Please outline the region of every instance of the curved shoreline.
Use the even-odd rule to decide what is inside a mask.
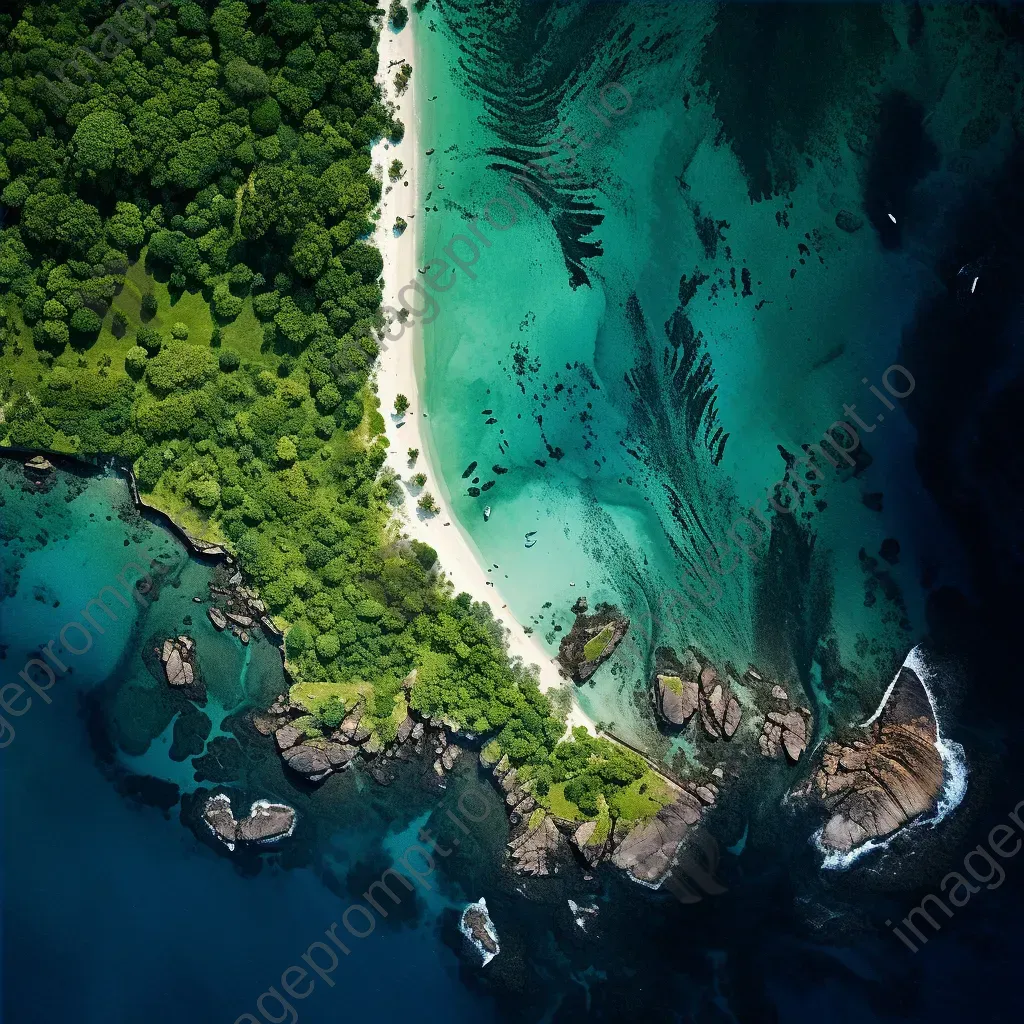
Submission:
[[[542,692],[571,684],[538,638],[513,617],[496,582],[488,579],[481,554],[455,514],[433,444],[423,397],[423,332],[413,316],[398,339],[381,341],[376,384],[390,444],[386,464],[402,478],[406,502],[395,514],[396,525],[409,537],[427,543],[437,552],[442,570],[457,592],[468,592],[475,601],[490,604],[496,621],[504,628],[509,656],[538,667]],[[379,40],[377,81],[385,98],[395,102],[407,130],[401,143],[378,142],[372,149],[373,164],[385,167],[397,156],[403,163],[409,185],[397,183],[381,196],[381,214],[373,238],[383,257],[384,307],[402,309],[401,291],[416,282],[422,241],[420,195],[421,149],[431,143],[421,138],[418,111],[423,75],[415,70],[422,61],[422,47],[416,47],[415,15],[401,31],[395,33],[385,23]],[[427,474],[426,487],[441,508],[433,517],[417,511],[415,503],[422,491],[406,480],[417,467]],[[583,726],[596,735],[597,727],[580,705],[574,689],[567,727]],[[393,80],[396,68],[402,60],[414,66],[411,87],[400,97],[395,95]],[[396,395],[404,394],[410,401],[409,412],[400,418],[392,412]],[[397,215],[405,216],[409,226],[396,238],[391,227]],[[416,467],[410,467],[406,452],[413,447],[420,452]]]

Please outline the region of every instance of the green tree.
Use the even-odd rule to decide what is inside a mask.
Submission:
[[[107,234],[113,244],[125,250],[134,249],[142,245],[145,239],[145,228],[140,210],[134,203],[119,201],[116,205],[114,215],[107,221],[106,228]]]
[[[401,0],[391,0],[389,8],[389,19],[394,28],[399,32],[407,24],[408,18],[408,10],[401,2]]]
[[[403,394],[398,394],[394,401],[394,405],[395,413],[399,416],[404,416],[410,407],[410,403],[407,397]]]
[[[133,377],[137,379],[141,377],[145,370],[148,356],[146,350],[140,346],[136,345],[130,348],[126,354],[125,359],[125,367],[127,372]]]
[[[227,372],[231,372],[237,369],[240,364],[240,357],[237,351],[230,349],[222,349],[219,355],[219,366],[222,371]]]
[[[120,116],[112,110],[100,110],[88,114],[80,121],[71,140],[72,164],[75,171],[79,176],[93,182],[104,182],[108,188],[114,184],[114,174],[130,176],[138,172],[140,164],[133,137]]]
[[[276,454],[279,461],[285,465],[289,465],[293,463],[297,457],[298,453],[296,445],[293,439],[287,436],[283,436],[277,440],[276,449]]]

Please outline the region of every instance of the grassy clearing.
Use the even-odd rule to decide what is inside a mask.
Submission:
[[[650,818],[664,806],[672,802],[674,797],[667,783],[653,771],[648,771],[645,775],[614,795],[611,802],[611,810],[625,820],[644,820]]]
[[[604,653],[614,634],[614,629],[612,625],[608,624],[603,628],[599,634],[591,639],[584,647],[584,658],[588,661],[594,661]]]
[[[576,804],[567,799],[564,792],[565,782],[552,783],[547,794],[542,801],[555,816],[571,821],[583,821],[587,818]]]
[[[316,682],[295,683],[289,691],[289,699],[304,708],[312,715],[318,714],[323,703],[331,696],[339,696],[347,709],[352,708],[361,696],[365,698],[372,690],[369,684],[359,681],[342,683]]]
[[[675,694],[681,694],[683,691],[683,684],[681,679],[676,676],[671,676],[663,675],[658,677],[664,685]]]

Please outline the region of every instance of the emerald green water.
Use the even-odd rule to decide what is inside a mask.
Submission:
[[[495,199],[523,196],[518,221],[504,231],[478,220],[477,258],[437,300],[441,311],[426,331],[423,371],[432,442],[457,514],[501,584],[518,619],[535,625],[553,652],[576,597],[614,601],[640,626],[580,699],[593,715],[638,738],[651,734],[641,695],[656,645],[696,643],[717,658],[757,663],[861,707],[877,699],[904,655],[924,634],[925,566],[939,582],[958,578],[956,559],[943,556],[945,535],[913,465],[914,429],[881,382],[920,303],[950,285],[949,268],[938,264],[945,196],[968,168],[983,177],[1002,143],[966,153],[949,105],[976,105],[1005,82],[958,81],[962,95],[941,94],[935,66],[954,66],[942,43],[942,15],[910,46],[906,10],[834,6],[795,30],[796,7],[759,13],[699,5],[470,5],[421,15],[419,93],[423,122],[423,224],[421,266],[434,259]],[[766,513],[773,529],[725,576],[714,567],[731,525],[783,477],[786,457],[842,419],[850,402],[865,422],[857,475],[830,471],[826,487],[789,516]],[[733,61],[758,59],[743,26],[750,19],[780,19],[779,61],[797,83],[777,96],[755,73],[737,82]],[[537,191],[523,191],[510,181],[571,127],[576,164],[554,187],[534,174]],[[874,158],[862,125],[865,104],[900,91],[883,109]],[[689,610],[669,595],[689,572],[704,580]],[[803,49],[827,43],[837,49],[832,71],[807,60]],[[853,234],[836,226],[840,210],[854,211],[862,224]],[[879,558],[888,537],[900,544],[896,565]],[[777,149],[756,148],[775,121]],[[473,476],[493,488],[470,497]],[[458,242],[454,253],[471,262],[468,243]],[[868,390],[873,384],[894,407],[890,410]],[[881,492],[881,511],[864,503]],[[506,225],[509,207],[491,210]],[[923,118],[930,137],[913,135]]]

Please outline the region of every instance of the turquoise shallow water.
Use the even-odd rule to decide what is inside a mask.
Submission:
[[[958,582],[963,571],[913,465],[916,431],[881,383],[919,306],[951,285],[941,240],[950,197],[970,174],[984,179],[1010,141],[1005,132],[968,151],[959,132],[962,116],[1005,84],[973,77],[941,92],[936,64],[953,69],[943,16],[915,29],[897,9],[842,5],[805,18],[803,44],[836,47],[834,72],[828,74],[783,37],[774,56],[797,84],[755,91],[731,62],[754,45],[737,8],[700,5],[566,5],[429,9],[425,14],[419,95],[425,109],[423,146],[437,151],[426,162],[422,261],[455,256],[465,261],[427,330],[423,369],[432,438],[455,510],[489,564],[499,563],[512,610],[554,649],[576,596],[618,603],[639,628],[580,698],[591,713],[637,739],[651,738],[643,692],[656,645],[696,643],[717,658],[760,663],[809,687],[825,673],[827,686],[858,708],[876,700],[907,650],[925,634],[923,572],[933,585]],[[854,412],[865,419],[855,473],[829,470],[827,484],[787,517],[737,527],[750,556],[726,538],[737,517],[772,494],[791,457]],[[503,232],[476,218],[511,189],[522,197],[517,222]],[[798,9],[771,5],[751,21],[793,35]],[[560,156],[573,165],[553,182],[528,167],[533,160],[550,171]],[[873,151],[863,123],[871,104],[882,125]],[[777,151],[757,151],[767,124],[775,123]],[[841,211],[857,222],[853,233],[837,225]],[[906,378],[895,372],[893,391],[906,390]],[[503,226],[509,207],[490,207]]]

